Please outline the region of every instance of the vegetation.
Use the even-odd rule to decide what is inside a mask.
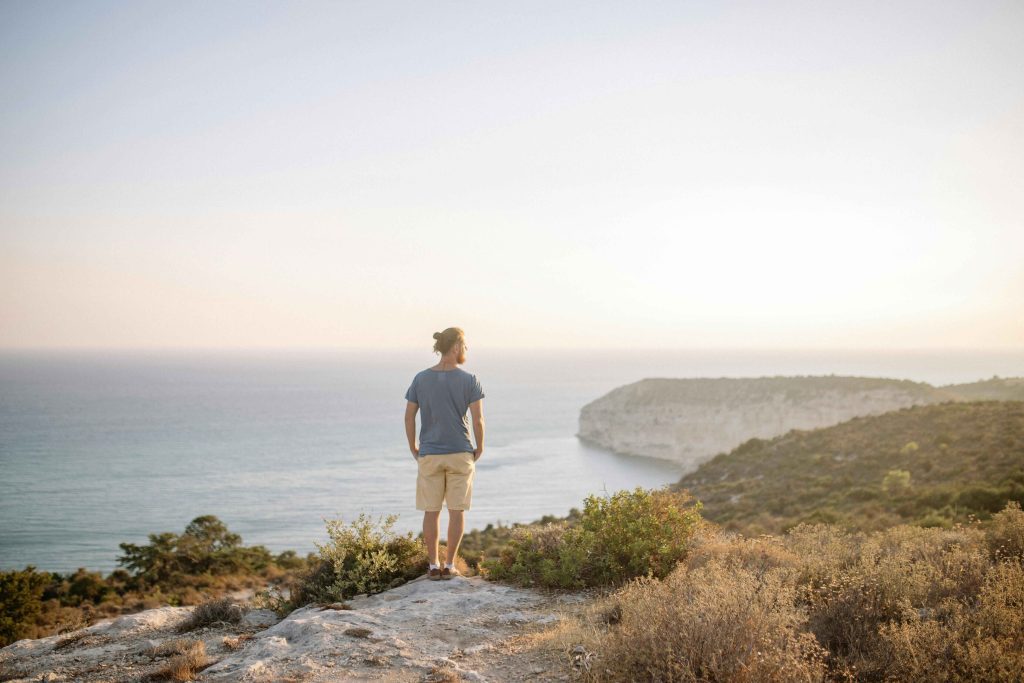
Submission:
[[[237,624],[241,622],[247,611],[247,607],[236,604],[230,599],[225,597],[205,601],[194,607],[189,617],[178,626],[178,631],[184,633],[208,626]]]
[[[727,454],[719,455],[679,481],[675,488],[689,491],[703,503],[703,516],[729,529],[749,534],[777,533],[801,523],[829,522],[848,529],[877,530],[904,523],[948,528],[973,518],[988,519],[1010,501],[1024,502],[1024,401],[982,401],[916,406],[873,416],[855,418],[834,426],[811,430],[795,430],[770,440],[751,439]]]
[[[165,587],[188,585],[192,576],[223,576],[235,574],[258,574],[275,563],[275,557],[263,546],[243,547],[240,535],[229,532],[225,524],[213,515],[207,515],[196,518],[188,524],[183,534],[163,533],[149,535],[150,543],[142,546],[128,543],[118,544],[124,553],[117,561],[130,569],[136,584]],[[284,564],[293,564],[291,555],[279,558]]]
[[[22,638],[32,637],[33,632],[32,625],[41,614],[42,595],[49,581],[47,575],[36,573],[34,567],[30,565],[24,571],[4,572],[0,573],[0,646],[4,646]]]
[[[935,402],[952,400],[958,397],[952,390],[956,387],[937,388],[927,383],[884,378],[826,375],[822,376],[780,376],[745,378],[649,378],[618,387],[589,405],[594,405],[609,397],[622,397],[624,406],[639,408],[651,406],[659,407],[673,403],[707,404],[711,402],[725,405],[732,404],[736,405],[773,399],[781,395],[788,401],[804,401],[820,396],[823,392],[852,393],[886,390],[899,391],[921,402]]]
[[[262,546],[243,546],[239,536],[230,532],[215,516],[206,515],[194,519],[180,535],[172,533],[149,534],[149,544],[120,543],[124,554],[118,558],[122,567],[105,576],[82,568],[71,574],[39,572],[31,565],[22,570],[0,572],[0,647],[22,638],[38,638],[84,627],[100,619],[165,605],[196,605],[230,591],[248,588],[254,589],[285,581],[289,575],[302,570],[310,558],[303,559],[291,550],[275,555]]]
[[[606,497],[588,496],[582,514],[575,520],[516,528],[497,558],[484,560],[483,569],[488,577],[520,584],[560,588],[616,585],[636,576],[665,577],[686,553],[689,541],[700,522],[699,507],[684,493],[666,490],[649,491],[638,487],[633,491],[620,491]]]
[[[1019,401],[1024,400],[1024,378],[1001,378],[994,376],[990,379],[976,382],[943,386],[939,388],[954,395],[961,400],[969,401],[986,400],[1010,400]]]
[[[176,639],[162,644],[150,650],[149,654],[155,657],[170,656],[169,660],[162,666],[143,680],[153,681],[193,681],[199,671],[209,666],[215,661],[207,656],[204,640],[197,640]]]
[[[397,534],[392,530],[398,516],[390,515],[375,522],[365,514],[360,514],[358,519],[346,526],[341,520],[325,520],[330,541],[326,544],[315,543],[320,555],[311,561],[306,571],[301,572],[288,583],[286,596],[282,591],[270,590],[258,592],[258,604],[267,606],[282,615],[307,604],[328,604],[340,602],[359,594],[372,594],[394,587],[420,575],[427,569],[427,558],[422,544],[414,539],[411,532],[404,535]]]
[[[545,515],[533,522],[527,524],[517,523],[511,525],[499,524],[487,524],[484,529],[474,529],[465,533],[459,549],[459,553],[471,571],[480,571],[483,562],[488,558],[497,558],[503,549],[508,546],[514,536],[521,533],[521,529],[528,527],[539,529],[552,524],[576,524],[582,514],[578,508],[572,508],[567,517],[560,517],[553,515]]]
[[[584,678],[593,681],[650,680],[664,681],[739,680],[755,683],[764,681],[1008,681],[1024,679],[1024,566],[1019,544],[1024,535],[1024,512],[1012,503],[985,525],[979,523],[947,529],[900,526],[870,533],[845,531],[829,525],[800,525],[781,537],[743,538],[705,525],[694,537],[689,553],[665,579],[639,578],[593,605],[589,613],[563,638],[589,654]]]
[[[528,586],[563,588],[604,587],[610,589],[564,637],[586,680],[761,681],[1024,680],[1024,408],[1024,402],[982,401],[918,406],[815,430],[795,430],[773,440],[751,440],[709,462],[673,487],[591,496],[564,518],[547,516],[529,525],[493,526],[467,532],[461,549],[469,567],[492,579]],[[269,583],[282,587],[258,593],[258,603],[284,613],[314,602],[342,610],[353,595],[379,592],[421,575],[427,567],[421,539],[393,532],[396,515],[375,521],[362,514],[354,523],[326,519],[329,541],[303,559],[291,551],[274,556],[261,546],[247,547],[214,516],[197,517],[181,534],[152,534],[148,545],[121,544],[124,567],[106,577],[81,569],[68,576],[25,571],[0,573],[0,638],[36,637],[84,625],[97,616],[167,604],[199,604],[185,630],[241,618],[242,608],[200,592]],[[200,641],[181,641],[160,654],[170,658],[157,677],[190,681],[209,661]]]

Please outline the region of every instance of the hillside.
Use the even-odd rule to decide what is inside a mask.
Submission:
[[[912,405],[936,403],[959,399],[956,395],[924,383],[881,378],[831,376],[738,378],[646,379],[617,388],[583,407],[580,412],[578,438],[619,453],[661,458],[682,463],[691,468],[752,438],[769,438],[783,434],[792,429],[809,429],[832,425],[856,416],[877,414]]]
[[[970,515],[986,518],[1004,507],[1007,500],[1024,501],[1024,401],[983,401],[914,406],[874,416],[854,418],[834,426],[810,430],[794,430],[770,440],[750,439],[728,453],[720,454],[680,480],[674,488],[686,488],[703,503],[705,518],[746,533],[776,533],[804,521],[830,522],[857,529],[878,529],[905,522],[941,526],[968,519]]]
[[[1024,378],[1003,378],[993,377],[992,379],[975,382],[942,386],[940,389],[954,395],[961,400],[1024,400]]]

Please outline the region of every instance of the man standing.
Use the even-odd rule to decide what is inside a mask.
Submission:
[[[476,376],[457,367],[465,362],[467,348],[462,328],[452,327],[434,334],[434,351],[442,355],[439,363],[416,374],[406,394],[405,427],[410,450],[418,465],[416,508],[424,511],[423,534],[429,561],[428,575],[431,580],[446,579],[459,575],[455,562],[464,531],[464,512],[471,507],[472,486],[476,462],[482,455],[484,444],[483,389]],[[446,564],[439,568],[438,556],[441,505],[446,500],[449,514]],[[471,411],[476,448],[470,443],[467,410]],[[421,413],[420,444],[416,445],[416,411]]]

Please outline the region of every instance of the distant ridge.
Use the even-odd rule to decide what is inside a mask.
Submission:
[[[751,378],[647,378],[615,389],[581,408],[577,436],[582,440],[619,453],[660,458],[682,463],[689,469],[752,438],[772,438],[793,429],[810,429],[832,425],[858,416],[875,415],[906,407],[954,401],[989,399],[1024,399],[1024,379],[1016,378],[990,380],[937,387],[927,383],[884,378],[826,375],[822,376],[778,376]]]

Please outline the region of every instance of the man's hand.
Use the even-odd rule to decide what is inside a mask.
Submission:
[[[482,454],[483,450],[481,447],[477,447],[473,452],[474,458],[474,462],[475,462],[479,459]]]
[[[415,447],[410,449],[413,459],[418,462],[419,454],[419,447]]]

